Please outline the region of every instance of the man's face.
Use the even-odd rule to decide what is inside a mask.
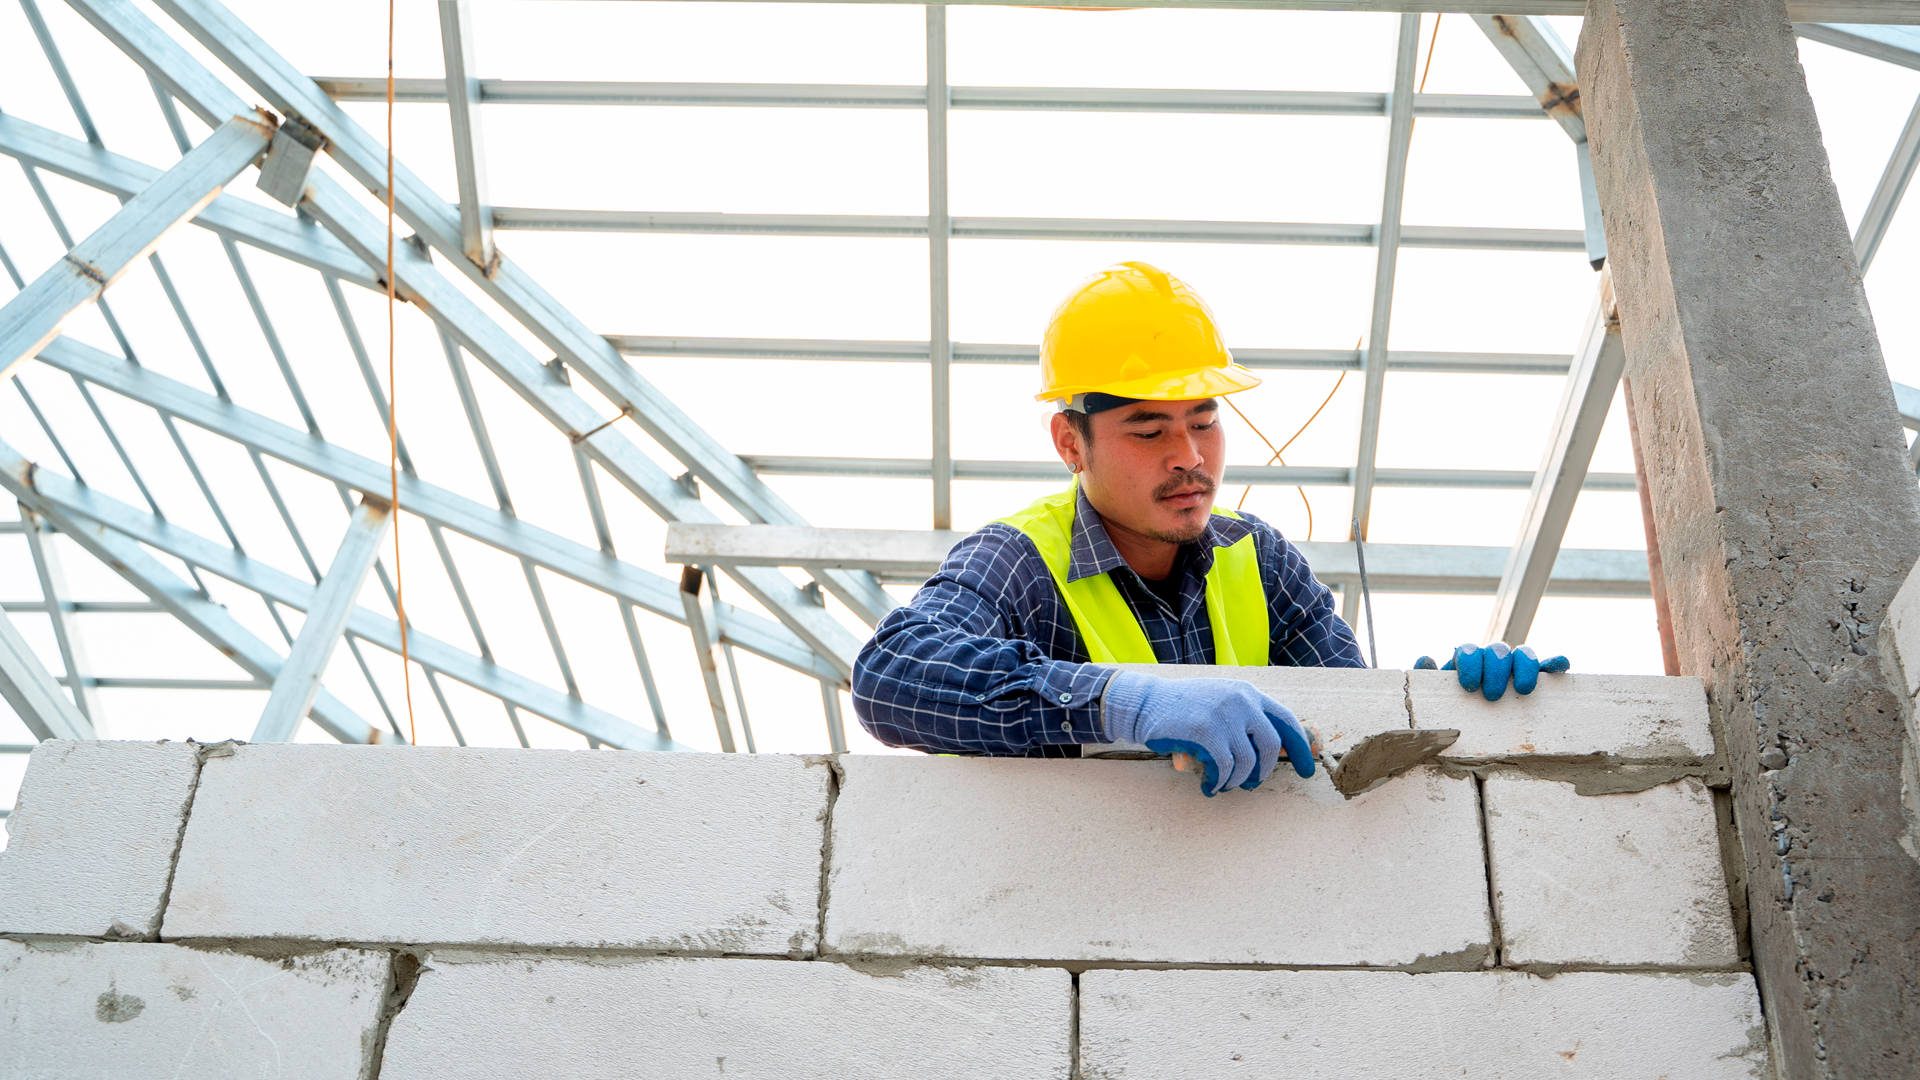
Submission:
[[[1091,415],[1091,446],[1061,418],[1055,419],[1056,441],[1064,459],[1080,463],[1083,489],[1106,523],[1168,543],[1184,543],[1197,538],[1208,522],[1224,461],[1224,433],[1218,422],[1218,401],[1211,398],[1179,401],[1146,401],[1107,410]],[[1062,433],[1072,442],[1061,442]]]

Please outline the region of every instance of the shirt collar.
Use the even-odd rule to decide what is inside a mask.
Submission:
[[[1099,513],[1092,507],[1083,490],[1076,485],[1076,505],[1067,578],[1069,583],[1127,565],[1108,535]],[[1231,518],[1217,512],[1211,514],[1202,535],[1186,546],[1197,557],[1184,561],[1202,575],[1211,569],[1213,549],[1236,543],[1252,531],[1252,524],[1244,519]]]

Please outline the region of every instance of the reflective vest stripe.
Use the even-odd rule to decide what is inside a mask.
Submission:
[[[1158,663],[1158,659],[1130,606],[1107,574],[1092,575],[1072,582],[1067,581],[1077,496],[1077,479],[1063,492],[1041,498],[1021,512],[998,520],[1021,531],[1033,541],[1086,647],[1090,660],[1097,663]],[[1265,666],[1270,663],[1269,613],[1252,532],[1232,545],[1215,549],[1213,563],[1205,579],[1205,602],[1213,634],[1216,665]],[[1214,512],[1237,518],[1232,512],[1216,508]]]

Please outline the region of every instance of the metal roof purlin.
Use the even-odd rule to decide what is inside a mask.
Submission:
[[[1060,8],[1163,8],[1186,9],[1349,11],[1353,12],[1498,14],[1581,17],[1585,14],[1585,0],[949,0],[949,6],[985,5]],[[1920,0],[1788,0],[1788,16],[1796,22],[1920,24]],[[857,3],[916,3],[920,0],[850,0]],[[808,0],[781,0],[785,2],[812,2]]]
[[[763,492],[773,501],[762,506],[798,520],[759,478],[630,369],[603,339],[592,334],[504,258],[492,279],[463,256],[456,213],[402,167],[396,167],[397,209],[423,236],[534,331],[556,347],[570,367],[580,371],[587,358],[636,393],[622,394],[611,384],[595,384],[701,476],[749,477],[751,485],[729,484],[721,491]],[[666,520],[713,520],[712,512],[677,484],[570,389],[555,384],[526,350],[447,280],[411,245],[396,245],[394,271],[404,296],[436,321],[555,426],[589,450],[608,472]],[[226,11],[194,5],[201,16],[222,21],[235,40],[203,34],[210,47],[233,62],[233,50],[264,65],[273,73],[262,92],[290,115],[299,115],[329,138],[329,152],[371,186],[383,191],[385,153],[372,139]],[[176,92],[188,86],[203,97],[181,97],[198,114],[239,99],[134,8],[101,0],[70,0],[74,7]],[[791,582],[775,570],[736,574],[739,583],[822,656],[844,681],[859,643],[828,612],[805,602]],[[384,265],[384,228],[328,176],[315,172],[302,206],[371,266]],[[869,575],[838,572],[828,576],[835,592],[862,617],[874,622],[894,603]],[[603,355],[614,359],[611,369],[598,361]]]
[[[465,259],[457,212],[402,165],[395,168],[395,210],[430,244],[623,411],[734,508],[751,521],[804,524],[803,519],[734,455],[624,362],[610,346],[503,255],[493,269],[482,268]],[[211,0],[166,0],[159,6],[280,111],[299,116],[329,138],[328,153],[357,180],[376,193],[385,191],[385,150],[307,77],[293,68],[232,13]],[[834,665],[848,667],[855,642],[842,629],[837,636],[827,630],[828,615],[818,609],[818,617],[763,577],[738,581],[804,637],[824,634],[816,644]],[[895,604],[870,575],[835,571],[820,579],[825,587],[871,624]],[[100,0],[68,0],[95,22],[146,21],[138,13]],[[169,65],[199,65],[169,41]],[[603,461],[611,473],[620,466]]]
[[[51,343],[40,356],[43,362],[322,478],[377,495],[389,489],[386,465],[310,436],[64,336]],[[409,512],[509,554],[528,556],[544,568],[678,622],[680,607],[673,582],[410,476],[401,475],[401,505]],[[786,628],[763,617],[724,604],[721,616],[722,633],[741,647],[814,678],[837,677],[837,673]]]
[[[1360,423],[1351,508],[1355,535],[1349,539],[1364,540],[1368,533],[1375,473],[1398,250],[1402,240],[1401,214],[1413,122],[1412,104],[1421,22],[1419,15],[1403,15],[1400,21],[1380,225],[1376,235],[1378,248],[1365,362]]]
[[[0,461],[8,469],[0,484],[49,514],[64,532],[102,559],[130,566],[135,584],[161,603],[180,607],[173,612],[218,647],[235,649],[234,659],[256,676],[273,681],[284,660],[239,628],[223,608],[191,592],[138,546],[142,543],[298,611],[310,610],[320,588],[54,474],[35,473],[30,484],[19,482],[17,469],[25,464],[14,451],[0,443]],[[641,749],[686,749],[645,729],[410,628],[409,647],[415,662],[488,694],[513,703],[579,733],[619,747]],[[345,632],[399,655],[399,629],[397,621],[357,607],[350,611]],[[340,703],[323,690],[314,707],[314,720],[344,742],[390,741],[387,735],[342,723],[337,712]]]

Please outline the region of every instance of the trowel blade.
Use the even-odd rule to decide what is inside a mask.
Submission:
[[[1346,752],[1329,774],[1335,788],[1349,800],[1437,756],[1457,741],[1461,733],[1458,729],[1434,729],[1430,730],[1396,730],[1379,733],[1362,739]]]

